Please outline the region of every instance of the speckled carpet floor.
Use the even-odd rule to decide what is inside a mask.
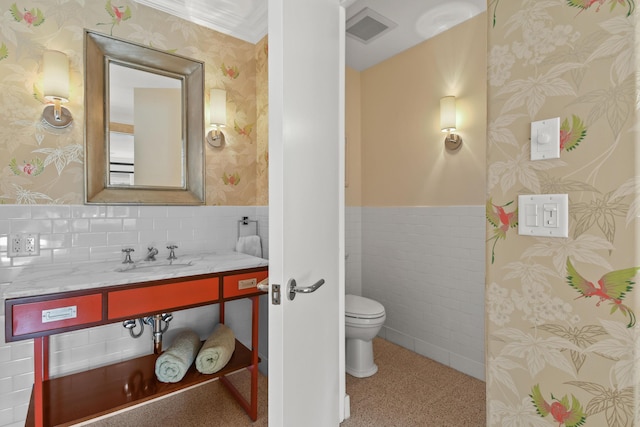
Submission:
[[[485,406],[485,383],[377,337],[374,341],[374,355],[379,368],[378,373],[372,377],[360,379],[347,375],[346,386],[351,399],[351,417],[340,426],[347,427],[481,427],[486,425]],[[259,387],[258,420],[253,423],[218,380],[88,424],[94,427],[147,427],[168,426],[191,427],[207,426],[216,427],[257,426],[268,426],[267,404],[267,378],[260,374]],[[245,371],[230,377],[240,390],[248,390],[249,374]]]

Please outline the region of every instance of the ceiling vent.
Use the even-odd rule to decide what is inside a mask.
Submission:
[[[368,8],[364,8],[346,21],[346,35],[365,44],[367,44],[376,39],[397,26],[397,24],[374,11]]]

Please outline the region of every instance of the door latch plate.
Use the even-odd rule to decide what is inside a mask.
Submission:
[[[281,297],[280,285],[274,284],[272,284],[272,305],[280,305]]]

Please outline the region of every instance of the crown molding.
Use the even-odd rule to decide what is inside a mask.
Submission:
[[[267,33],[268,24],[267,17],[267,0],[217,0],[212,8],[212,0],[134,0],[139,4],[147,6],[211,29],[234,37],[255,44],[261,40]]]

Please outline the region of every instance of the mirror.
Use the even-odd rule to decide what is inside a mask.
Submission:
[[[109,160],[108,186],[147,186],[152,187],[183,188],[184,182],[182,108],[182,79],[141,70],[110,61],[108,67],[109,107],[108,162]],[[157,150],[158,146],[166,149]]]
[[[191,205],[204,204],[204,64],[198,61],[94,32],[85,29],[85,201],[89,204],[136,204]]]

